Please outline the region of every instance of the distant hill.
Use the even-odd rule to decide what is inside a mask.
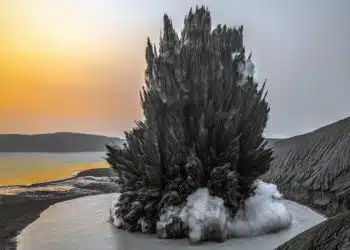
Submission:
[[[25,135],[13,134],[0,134],[0,152],[80,152],[103,151],[105,150],[105,145],[122,144],[124,140],[116,137],[109,137],[97,135],[84,134],[76,133],[53,133],[51,134]]]
[[[265,181],[275,183],[284,194],[286,198],[294,200],[298,202],[313,206],[327,215],[331,216],[345,210],[350,210],[350,117],[349,117],[323,127],[312,132],[289,138],[279,140],[272,145],[274,152],[270,171],[264,177]]]

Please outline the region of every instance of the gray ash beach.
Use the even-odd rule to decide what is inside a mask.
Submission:
[[[16,241],[15,237],[19,234],[21,230],[38,218],[42,212],[55,203],[76,198],[85,196],[117,192],[118,188],[113,180],[115,173],[108,168],[101,168],[99,169],[91,169],[77,173],[74,177],[62,180],[48,182],[29,185],[21,185],[4,187],[0,187],[0,250],[9,249],[16,249]]]

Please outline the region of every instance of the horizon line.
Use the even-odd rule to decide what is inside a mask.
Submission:
[[[76,132],[62,131],[58,131],[56,132],[52,132],[34,133],[0,133],[0,137],[2,135],[12,135],[29,136],[47,135],[60,134],[73,134],[86,135],[99,136],[108,137],[112,137],[122,139],[126,139],[122,136],[116,135],[110,135],[94,133],[82,132]]]

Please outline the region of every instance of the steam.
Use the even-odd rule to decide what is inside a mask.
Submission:
[[[201,241],[223,241],[229,238],[236,237],[240,237],[255,236],[278,231],[287,228],[291,225],[292,218],[283,202],[283,196],[277,189],[276,185],[257,180],[254,184],[256,188],[254,194],[246,200],[244,206],[238,210],[233,218],[227,209],[224,205],[224,201],[219,197],[211,196],[207,188],[201,188],[188,196],[186,204],[182,207],[171,206],[166,208],[161,214],[157,223],[157,233],[160,238],[169,238],[167,227],[174,226],[183,227],[183,234],[188,236],[191,243],[197,243]],[[118,202],[112,204],[112,218],[115,226],[120,225],[121,220],[113,215],[114,208]],[[145,224],[141,217],[140,222],[142,226]]]

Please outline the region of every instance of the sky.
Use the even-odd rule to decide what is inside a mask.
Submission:
[[[252,52],[259,80],[267,79],[268,100],[271,108],[270,117],[265,133],[269,137],[288,137],[308,132],[343,118],[350,116],[350,30],[348,26],[350,22],[350,0],[295,0],[291,1],[269,0],[208,0],[204,1],[174,0],[0,0],[0,133],[12,133],[31,134],[64,131],[90,133],[124,137],[123,131],[132,128],[134,121],[143,118],[138,94],[144,82],[145,61],[144,56],[147,35],[156,43],[162,26],[162,17],[165,12],[171,17],[176,30],[181,30],[184,18],[190,7],[203,4],[209,7],[213,24],[244,25],[244,43],[247,50]]]

